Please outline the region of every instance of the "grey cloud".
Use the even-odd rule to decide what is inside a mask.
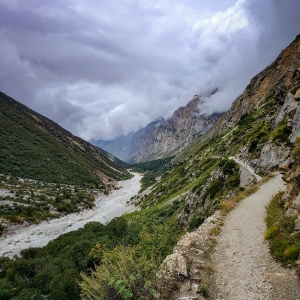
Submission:
[[[91,0],[87,1],[71,0],[62,1],[56,0],[47,1],[33,0],[17,1],[3,1],[0,5],[0,90],[6,93],[64,126],[70,131],[87,139],[96,138],[111,139],[121,134],[126,134],[159,117],[169,117],[176,108],[187,103],[194,94],[205,94],[217,87],[219,91],[208,99],[206,109],[210,111],[228,109],[232,101],[245,87],[251,78],[275,58],[281,50],[288,45],[300,30],[297,15],[300,0],[274,1],[268,0],[264,1],[252,0],[240,1],[236,4],[235,0],[221,1],[213,0],[208,2],[195,0],[181,1],[144,1],[140,0],[108,1]],[[202,24],[195,31],[195,24]],[[234,12],[229,8],[236,5]]]

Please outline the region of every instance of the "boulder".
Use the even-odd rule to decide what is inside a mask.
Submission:
[[[293,201],[291,205],[291,208],[299,211],[300,213],[300,195],[296,197]]]
[[[188,274],[187,271],[186,259],[180,254],[178,253],[174,253],[168,256],[167,256],[163,263],[163,268],[161,272],[157,275],[158,278],[165,277],[171,277],[175,278],[181,275],[187,277]]]
[[[295,221],[294,230],[299,231],[300,231],[300,216],[298,216],[298,217]]]
[[[278,166],[282,164],[282,168],[287,162],[288,164],[287,159],[291,151],[290,148],[282,144],[278,145],[274,144],[273,142],[269,141],[262,149],[260,158],[254,163],[256,164],[255,169],[258,167],[269,171],[273,168],[277,168]],[[254,162],[253,160],[252,163]]]

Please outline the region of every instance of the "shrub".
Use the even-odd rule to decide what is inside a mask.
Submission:
[[[250,153],[256,151],[257,150],[258,140],[255,140],[251,141],[251,142],[249,146],[249,149],[248,150]]]
[[[280,228],[276,225],[274,225],[270,227],[266,232],[264,237],[266,238],[264,239],[268,239],[267,240],[272,238],[278,233],[279,229]]]
[[[294,228],[295,218],[292,218],[285,215],[285,211],[282,203],[281,202],[281,197],[283,193],[281,192],[275,196],[267,207],[267,215],[266,220],[268,228],[266,233],[265,238],[269,240],[270,251],[274,257],[285,265],[290,264],[294,264],[298,258],[300,250],[300,234],[293,232]]]
[[[274,129],[272,133],[271,134],[270,138],[273,140],[278,140],[282,142],[289,142],[289,140],[288,138],[290,134],[290,132],[287,128],[286,125],[285,116],[277,125]]]
[[[297,260],[299,255],[299,245],[292,245],[285,249],[284,253],[283,254],[284,259],[287,260]]]
[[[191,220],[189,224],[189,230],[191,231],[197,228],[204,222],[205,219],[206,218],[201,215],[194,215]]]

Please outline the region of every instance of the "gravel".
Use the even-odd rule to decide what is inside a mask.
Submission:
[[[265,217],[266,213],[265,208],[272,196],[286,188],[280,174],[277,174],[274,178],[270,179],[267,183],[263,184],[258,191],[245,199],[226,217],[223,229],[218,238],[218,244],[212,259],[215,272],[212,279],[211,299],[222,300],[254,300],[276,299],[293,300],[300,299],[300,290],[299,281],[294,270],[281,267],[278,263],[274,261],[270,254],[267,241],[264,240],[264,234],[266,230]]]

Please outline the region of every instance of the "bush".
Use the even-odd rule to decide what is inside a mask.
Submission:
[[[248,151],[251,153],[257,150],[258,140],[252,140],[254,141],[250,141],[252,142],[250,143]]]
[[[289,142],[289,140],[288,138],[291,132],[287,129],[286,125],[285,116],[277,125],[274,129],[270,136],[272,140],[278,140],[282,142]]]
[[[201,215],[194,215],[191,220],[189,224],[189,231],[191,231],[197,228],[205,221],[206,217],[205,217]]]
[[[284,251],[283,256],[285,260],[297,260],[299,255],[299,245],[294,245],[290,246]]]
[[[279,231],[279,227],[276,225],[274,225],[270,227],[266,232],[264,237],[268,240],[268,239],[272,239],[278,232]]]
[[[268,228],[264,237],[269,240],[270,251],[274,257],[285,265],[290,264],[295,264],[295,262],[298,258],[300,249],[300,234],[294,232],[294,228],[295,218],[287,217],[283,206],[281,202],[281,197],[283,193],[281,192],[275,196],[267,207],[267,215],[266,220]]]

